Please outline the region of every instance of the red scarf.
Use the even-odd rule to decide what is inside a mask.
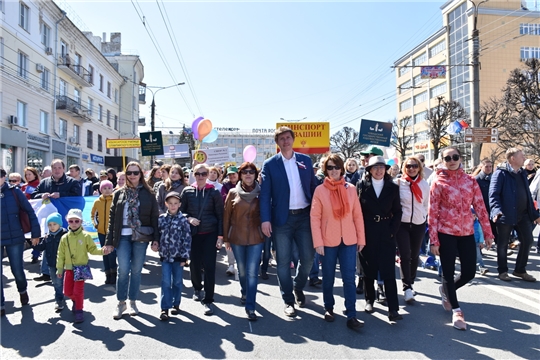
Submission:
[[[334,216],[336,219],[340,219],[344,217],[350,210],[347,193],[347,190],[345,186],[345,180],[343,176],[337,181],[332,180],[327,177],[324,180],[323,186],[330,190],[330,198]]]
[[[419,185],[419,183],[422,179],[422,177],[418,175],[417,176],[414,180],[406,174],[405,174],[401,177],[405,180],[410,183],[410,187],[411,191],[418,202],[421,203],[423,198],[422,191]]]

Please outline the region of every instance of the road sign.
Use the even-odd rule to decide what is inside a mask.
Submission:
[[[464,138],[465,136],[465,142],[470,143],[498,143],[498,137],[499,133],[497,128],[488,128],[470,127],[465,130]]]
[[[106,139],[106,148],[112,149],[117,148],[140,148],[141,146],[141,141],[138,137],[134,139]]]
[[[142,156],[148,156],[163,155],[164,153],[162,137],[161,131],[150,132],[140,133],[141,143],[141,152]]]

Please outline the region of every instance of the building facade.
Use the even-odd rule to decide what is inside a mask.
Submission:
[[[428,135],[429,125],[425,118],[429,110],[436,106],[438,97],[442,96],[447,100],[457,100],[470,116],[472,99],[472,57],[473,51],[472,32],[474,28],[474,7],[469,0],[449,0],[441,6],[443,27],[395,61],[397,93],[397,120],[411,116],[411,123],[407,132],[417,135],[410,154],[424,154],[427,159],[432,160],[436,158]],[[519,0],[483,2],[478,8],[477,27],[479,31],[480,51],[480,104],[493,97],[500,97],[511,71],[522,66],[522,60],[540,57],[540,12],[527,9],[526,2]],[[445,79],[421,79],[420,66],[445,65],[447,70]],[[483,146],[483,153],[489,152],[489,146]]]

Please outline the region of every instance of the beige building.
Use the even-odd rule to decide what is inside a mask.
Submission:
[[[431,160],[437,157],[433,153],[428,134],[428,124],[425,120],[426,113],[437,104],[437,97],[443,96],[448,100],[458,101],[467,112],[471,115],[472,71],[472,62],[473,44],[471,39],[474,26],[474,7],[469,0],[449,0],[441,6],[443,27],[395,61],[397,93],[397,120],[410,115],[412,120],[408,131],[417,135],[410,154],[424,154],[426,158]],[[481,3],[478,9],[477,27],[479,31],[480,49],[480,104],[492,97],[500,97],[504,86],[511,71],[522,66],[522,60],[540,57],[540,12],[527,9],[527,1],[515,0],[500,0]],[[420,79],[421,66],[433,65],[446,65],[446,79]],[[466,154],[466,160],[470,160],[470,145],[463,144]],[[484,155],[490,148],[484,145],[483,150]],[[481,0],[474,0],[477,5]]]

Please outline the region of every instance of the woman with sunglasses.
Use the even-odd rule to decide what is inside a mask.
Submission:
[[[120,319],[127,309],[126,300],[129,299],[129,313],[132,317],[138,314],[136,303],[140,287],[142,270],[149,241],[133,241],[134,232],[140,233],[142,226],[146,230],[153,229],[153,234],[149,236],[154,243],[159,241],[158,219],[159,213],[157,202],[152,190],[145,181],[143,170],[137,162],[133,161],[126,166],[126,185],[114,192],[110,210],[109,223],[106,241],[106,248],[110,254],[116,247],[117,259],[118,263],[116,288],[118,303],[113,314],[113,319]]]
[[[321,260],[323,277],[322,284],[325,313],[324,319],[329,322],[334,322],[334,307],[335,303],[333,292],[335,279],[336,265],[339,259],[341,276],[343,281],[343,289],[347,320],[347,327],[354,330],[363,326],[363,322],[357,320],[356,304],[356,290],[355,277],[357,253],[362,250],[365,244],[364,223],[361,207],[357,199],[356,190],[353,185],[345,181],[344,176],[345,172],[343,160],[336,154],[329,154],[322,163],[322,167],[325,177],[322,185],[318,186],[314,193],[310,215],[313,245]]]
[[[383,280],[388,308],[388,317],[390,321],[402,320],[402,316],[399,312],[399,306],[395,273],[396,236],[401,222],[402,212],[398,186],[394,184],[391,177],[386,171],[391,167],[386,164],[383,156],[372,156],[369,160],[364,179],[359,182],[357,186],[364,220],[366,241],[366,245],[361,252],[360,261],[365,274],[364,279],[364,289],[366,302],[365,311],[369,313],[374,313],[375,290],[374,283],[377,279]]]
[[[213,314],[216,262],[216,249],[221,249],[223,242],[223,200],[220,193],[210,184],[206,182],[209,171],[207,164],[198,164],[194,168],[195,183],[184,188],[181,194],[181,202],[180,211],[186,216],[191,227],[192,235],[192,242],[190,264],[191,281],[194,289],[193,300],[202,302],[204,314],[209,316]],[[201,269],[204,269],[204,299],[201,291],[203,287],[203,281]]]
[[[181,166],[177,164],[171,166],[169,177],[163,182],[159,185],[157,194],[156,195],[160,215],[167,212],[167,208],[165,204],[165,200],[168,193],[173,192],[181,193],[185,186],[184,181],[184,175],[183,170]]]
[[[258,173],[255,163],[245,162],[238,168],[239,180],[234,188],[230,189],[226,198],[225,204],[223,226],[224,242],[228,250],[233,250],[238,266],[238,270],[241,289],[241,304],[244,305],[248,320],[253,321],[258,320],[255,311],[258,275],[262,252],[265,240],[261,230],[259,199],[260,188],[257,181]]]
[[[416,279],[417,267],[421,245],[426,232],[426,224],[429,201],[429,193],[430,189],[428,183],[424,180],[423,167],[423,163],[416,157],[409,157],[403,162],[402,169],[403,176],[395,180],[399,187],[402,210],[401,224],[398,231],[396,239],[400,256],[400,264],[402,283],[404,294],[404,298],[406,302],[410,302],[415,301],[413,287],[415,277]]]
[[[475,179],[464,172],[461,162],[461,154],[457,147],[451,146],[442,150],[443,163],[437,168],[436,177],[431,187],[429,205],[429,231],[432,253],[440,256],[443,276],[443,284],[439,288],[442,300],[442,306],[447,311],[452,310],[452,317],[453,327],[459,330],[466,330],[466,325],[463,313],[457,299],[456,290],[466,284],[475,277],[476,265],[476,245],[474,235],[474,218],[470,208],[473,207],[477,215],[483,231],[486,245],[489,249],[494,238],[480,188]],[[460,257],[461,271],[460,276],[454,278],[456,256]]]

